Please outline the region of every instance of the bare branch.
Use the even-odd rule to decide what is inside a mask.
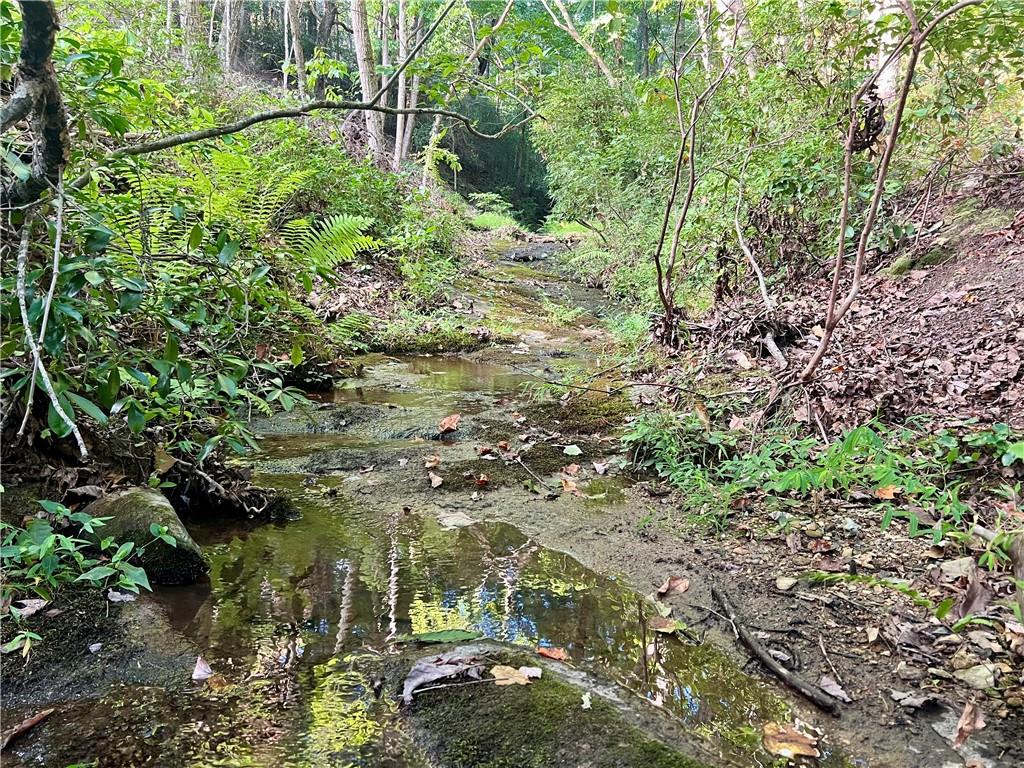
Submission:
[[[33,362],[33,376],[38,375],[55,411],[63,422],[68,426],[75,437],[81,455],[84,459],[88,454],[82,434],[76,424],[67,414],[58,399],[48,373],[41,359],[41,351],[33,333],[28,314],[26,295],[26,283],[27,261],[32,225],[33,221],[31,217],[22,224],[21,238],[17,261],[17,274],[16,291],[26,338],[32,354]]]

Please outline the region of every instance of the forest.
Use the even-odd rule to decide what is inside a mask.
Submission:
[[[386,766],[390,768],[747,768],[999,768],[1024,762],[1024,0],[0,0],[0,749],[8,766]]]

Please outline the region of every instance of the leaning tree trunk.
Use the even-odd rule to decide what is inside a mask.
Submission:
[[[375,68],[375,61],[370,37],[367,17],[366,0],[351,0],[351,24],[353,32],[353,38],[363,100],[370,101],[376,93],[378,83]],[[383,113],[367,111],[364,114],[366,124],[368,145],[375,162],[383,156],[384,147],[383,132]]]

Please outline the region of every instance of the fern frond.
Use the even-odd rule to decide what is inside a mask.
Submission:
[[[373,223],[370,218],[342,215],[334,215],[314,224],[306,219],[294,220],[285,224],[281,231],[289,255],[300,264],[313,271],[324,274],[341,264],[354,260],[358,253],[374,249],[379,246],[379,242],[363,233]]]

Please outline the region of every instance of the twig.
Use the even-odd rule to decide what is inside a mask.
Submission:
[[[44,306],[38,340],[39,345],[45,344],[45,337],[50,312],[59,274],[60,252],[62,242],[64,201],[63,188],[63,180],[61,179],[58,184],[56,203],[56,227],[51,280]],[[33,368],[23,419],[18,434],[23,435],[30,416],[36,387],[35,368]]]
[[[545,488],[552,489],[554,486],[549,485],[546,481],[533,472],[522,460],[518,455],[515,459],[516,463],[523,467],[531,476]]]
[[[22,224],[22,232],[17,261],[17,280],[16,289],[25,335],[33,356],[33,378],[37,372],[55,411],[63,422],[68,426],[75,437],[82,458],[89,456],[84,440],[76,424],[67,414],[58,399],[47,371],[41,360],[41,351],[33,333],[28,314],[26,299],[26,281],[27,259],[30,241],[30,231],[34,219],[29,218]]]
[[[841,685],[843,684],[841,677],[831,660],[824,644],[822,636],[819,633],[818,638],[818,642],[824,658],[833,674],[836,682]]]
[[[440,684],[416,689],[410,693],[412,697],[427,691],[443,689],[448,688],[459,687],[484,683],[495,683],[497,678],[490,678],[486,679],[480,679]]]
[[[775,659],[768,652],[747,628],[741,622],[735,609],[726,595],[715,587],[711,587],[712,594],[732,623],[739,638],[755,657],[770,671],[788,685],[824,711],[834,715],[839,715],[839,701],[818,687],[802,679],[784,667]]]

